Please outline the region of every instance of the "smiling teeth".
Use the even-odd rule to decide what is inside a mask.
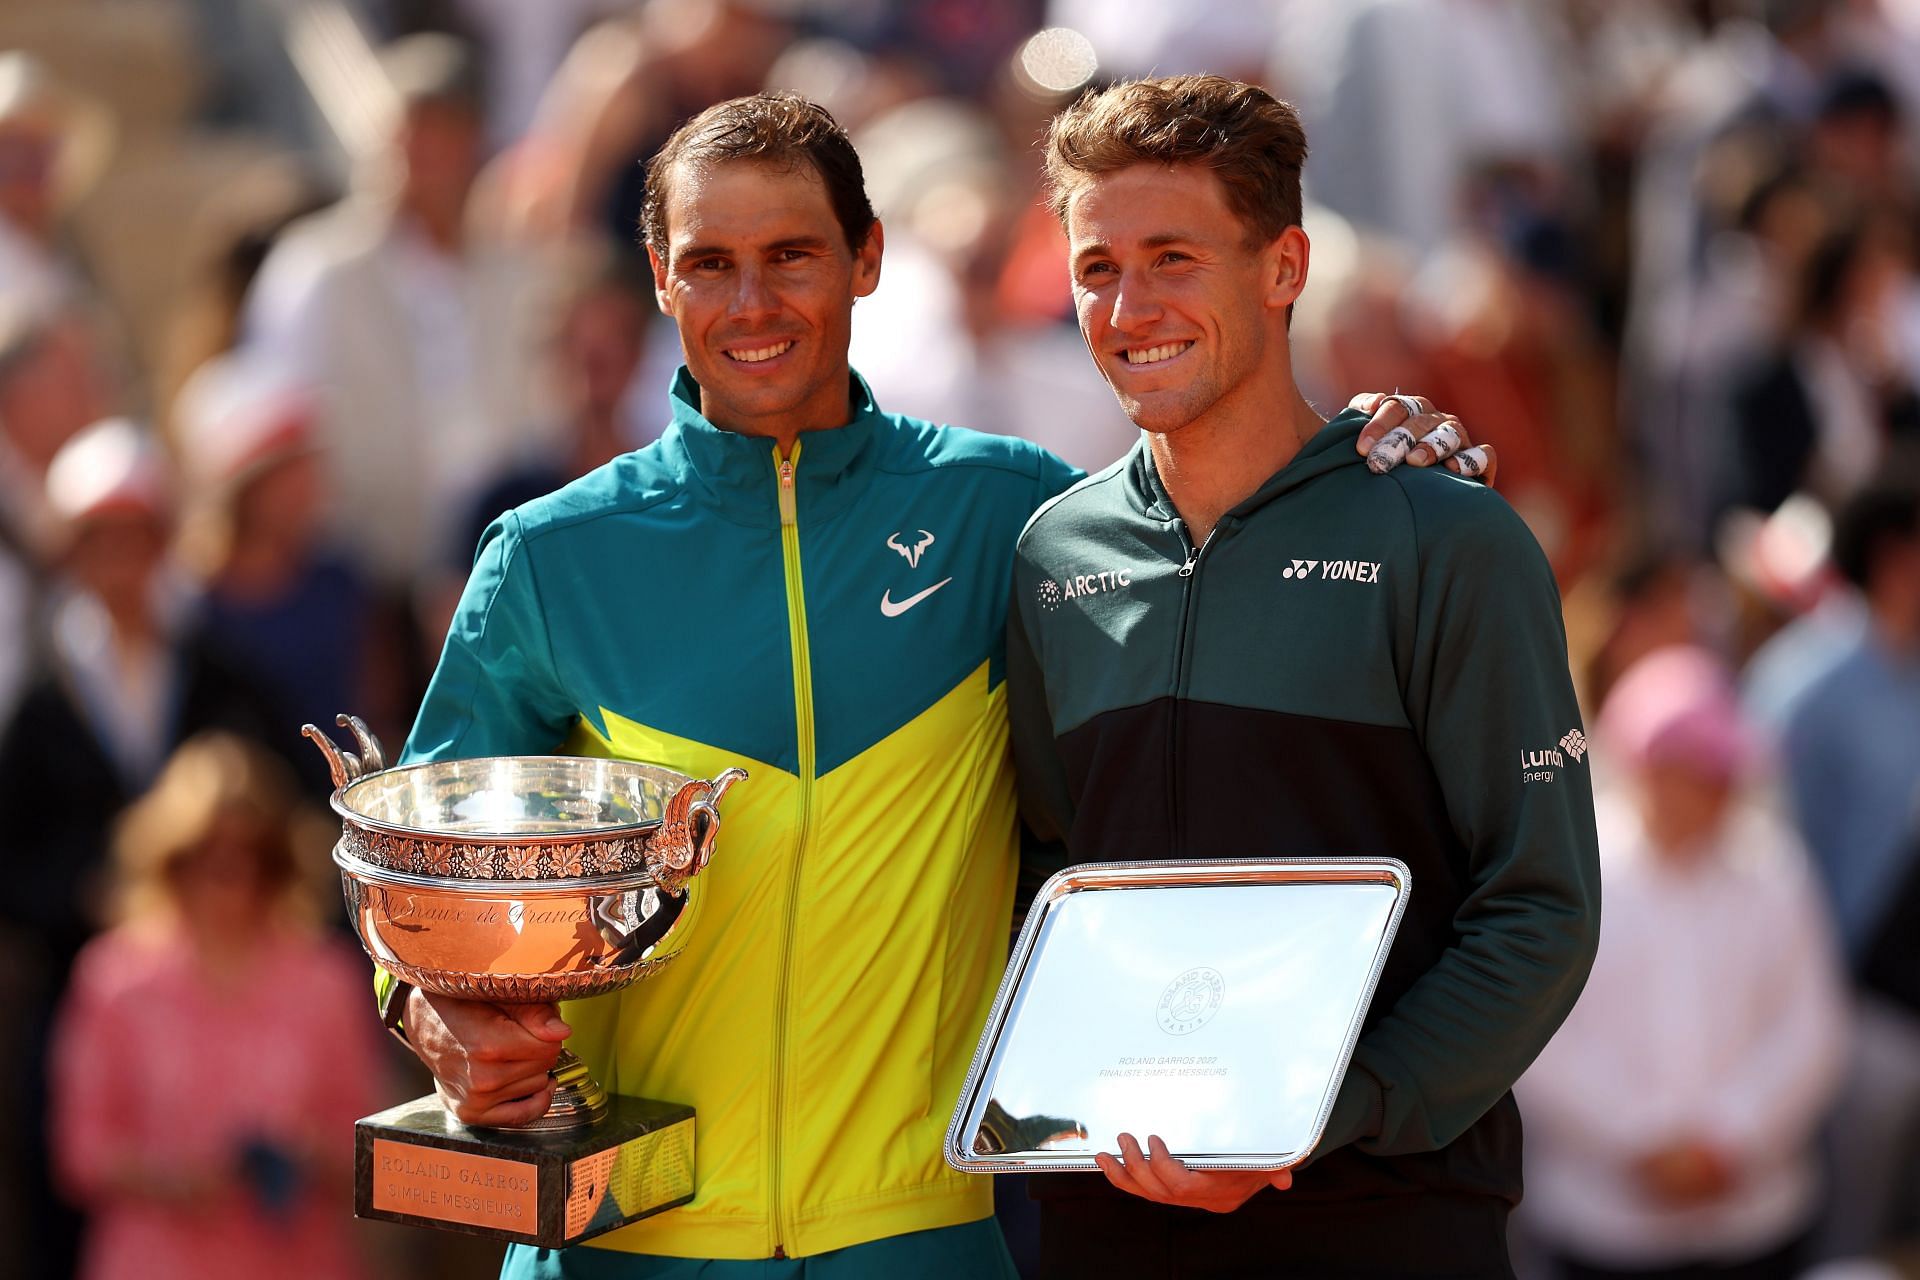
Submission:
[[[736,361],[752,363],[760,362],[785,353],[794,343],[789,340],[775,345],[755,349],[727,351],[728,356]]]
[[[1125,354],[1127,362],[1133,365],[1138,365],[1162,361],[1182,353],[1194,344],[1190,341],[1165,344],[1147,349],[1126,349]]]

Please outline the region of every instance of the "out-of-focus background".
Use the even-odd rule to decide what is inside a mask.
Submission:
[[[498,1251],[480,1242],[350,1222],[345,1123],[426,1087],[404,1053],[380,1035],[326,868],[325,773],[293,728],[356,709],[392,744],[403,738],[478,533],[493,514],[654,437],[677,352],[634,238],[642,162],[680,120],[716,100],[773,85],[823,101],[852,132],[888,235],[883,285],[855,314],[854,359],[888,409],[1034,439],[1091,469],[1133,439],[1073,329],[1060,231],[1036,203],[1037,139],[1050,115],[1089,83],[1205,69],[1264,82],[1306,117],[1312,274],[1292,332],[1302,384],[1328,413],[1366,389],[1425,393],[1501,452],[1500,485],[1553,560],[1601,792],[1607,922],[1588,997],[1522,1085],[1530,1195],[1515,1232],[1526,1274],[1872,1275],[1920,1275],[1920,402],[1920,0],[35,0],[0,0],[0,1042],[0,1275],[193,1275],[217,1254],[249,1275],[484,1275]]]

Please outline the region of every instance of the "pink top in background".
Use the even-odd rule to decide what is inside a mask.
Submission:
[[[51,1061],[54,1156],[59,1183],[89,1214],[82,1280],[254,1280],[271,1274],[347,1280],[364,1274],[352,1248],[350,1175],[354,1121],[377,1107],[377,1042],[366,972],[345,946],[321,937],[283,936],[265,943],[245,974],[213,984],[181,937],[120,929],[98,938],[81,954],[56,1032]],[[108,1191],[107,1171],[132,1156],[143,1166],[180,1171],[234,1169],[249,1141],[304,1155],[304,1175],[277,1212],[267,1209],[243,1174],[193,1208]]]

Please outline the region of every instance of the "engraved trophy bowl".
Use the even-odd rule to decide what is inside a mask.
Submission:
[[[357,717],[341,715],[359,750],[345,752],[313,724],[301,730],[326,754],[335,788],[330,803],[344,825],[334,851],[352,924],[373,962],[408,983],[438,995],[505,1003],[556,1002],[612,992],[662,968],[684,948],[697,909],[698,875],[712,856],[721,822],[717,806],[728,789],[747,774],[733,767],[706,781],[650,764],[601,758],[514,756],[440,761],[388,767],[380,744]],[[553,1073],[558,1085],[547,1113],[517,1128],[533,1132],[577,1129],[605,1116],[608,1097],[575,1054],[564,1049]]]

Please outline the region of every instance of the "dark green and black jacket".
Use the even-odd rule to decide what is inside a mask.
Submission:
[[[1437,1191],[1518,1201],[1521,1130],[1509,1088],[1559,1025],[1584,984],[1598,937],[1599,882],[1588,758],[1568,668],[1557,590],[1544,557],[1521,521],[1497,493],[1442,471],[1401,467],[1384,479],[1371,474],[1353,448],[1361,415],[1343,413],[1194,549],[1142,443],[1114,466],[1081,482],[1037,512],[1019,542],[1010,625],[1009,692],[1023,813],[1036,836],[1063,846],[1067,860],[1339,855],[1393,855],[1412,870],[1410,903],[1316,1158],[1285,1195],[1265,1193],[1241,1212],[1286,1212],[1325,1198]]]

